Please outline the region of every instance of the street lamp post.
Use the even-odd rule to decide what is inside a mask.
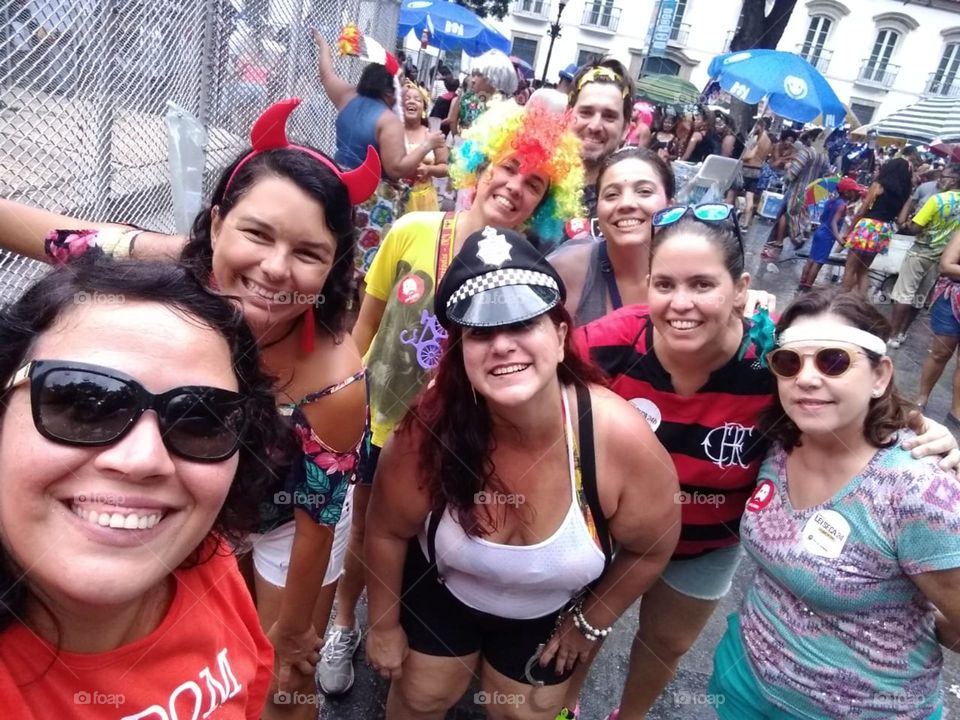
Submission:
[[[545,84],[546,82],[549,65],[555,40],[561,33],[561,27],[560,23],[561,17],[567,4],[567,0],[560,0],[558,4],[558,12],[556,21],[550,25],[549,31],[550,41],[547,55],[542,77],[541,82]]]

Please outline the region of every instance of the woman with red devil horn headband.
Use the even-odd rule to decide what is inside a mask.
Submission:
[[[357,209],[357,220],[361,229],[358,243],[357,268],[361,275],[366,274],[381,243],[393,222],[403,213],[408,189],[401,179],[414,177],[427,156],[434,150],[444,146],[444,136],[438,132],[429,133],[423,142],[407,151],[403,122],[399,106],[402,95],[399,78],[402,72],[395,58],[371,38],[361,37],[364,58],[370,61],[355,87],[340,78],[334,70],[329,46],[319,32],[314,31],[313,36],[319,50],[318,76],[326,93],[337,109],[335,161],[343,168],[354,168],[358,166],[370,146],[376,148],[382,160],[383,176],[375,195]]]
[[[289,419],[301,454],[288,477],[263,477],[259,493],[248,501],[261,512],[261,532],[239,551],[252,571],[260,617],[277,652],[277,676],[285,679],[283,690],[313,693],[313,670],[319,638],[323,636],[350,530],[353,478],[366,446],[366,394],[362,361],[347,329],[347,306],[353,294],[355,239],[353,206],[364,201],[375,189],[382,173],[376,152],[368,149],[365,162],[347,173],[317,149],[289,143],[283,127],[298,100],[287,100],[267,109],[252,129],[252,148],[236,159],[221,175],[209,204],[197,216],[189,237],[146,232],[131,227],[83,221],[0,199],[0,246],[22,254],[59,263],[89,252],[169,262],[177,257],[205,282],[237,305],[258,339],[266,371],[282,382],[276,399]]]

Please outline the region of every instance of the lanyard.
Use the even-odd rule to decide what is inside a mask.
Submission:
[[[606,246],[606,241],[601,241],[599,249],[600,268],[609,294],[611,299],[612,309],[615,310],[622,308],[623,304],[616,282],[614,271],[609,259]]]
[[[443,218],[439,235],[439,240],[436,267],[435,286],[439,286],[441,280],[448,268],[450,263],[451,248],[456,214],[453,212],[446,212]]]

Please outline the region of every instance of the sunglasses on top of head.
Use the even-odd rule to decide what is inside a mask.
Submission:
[[[806,358],[811,357],[818,372],[827,377],[836,378],[845,374],[855,364],[855,355],[860,354],[867,355],[862,351],[855,351],[841,347],[824,347],[811,352],[801,353],[795,350],[787,348],[778,348],[767,354],[766,358],[771,371],[780,378],[787,379],[796,377],[801,371]]]
[[[133,427],[146,410],[156,411],[163,444],[175,455],[198,462],[218,462],[230,457],[238,450],[247,422],[247,402],[241,394],[225,389],[206,386],[184,386],[153,395],[130,376],[113,369],[79,362],[52,360],[35,360],[20,368],[4,389],[12,389],[29,380],[33,421],[38,432],[49,440],[66,445],[88,447],[104,446],[121,440]]]
[[[664,208],[653,215],[651,223],[655,229],[675,224],[690,214],[698,221],[708,225],[730,223],[739,244],[741,255],[744,255],[744,243],[737,216],[735,206],[724,203],[705,203],[694,205],[677,205]]]

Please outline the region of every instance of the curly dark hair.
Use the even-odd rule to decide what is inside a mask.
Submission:
[[[354,289],[354,261],[356,242],[356,232],[353,220],[353,208],[345,185],[330,169],[305,153],[296,149],[282,148],[259,153],[245,163],[226,187],[235,168],[249,153],[239,155],[222,174],[211,198],[209,207],[204,208],[195,218],[190,238],[181,255],[181,262],[190,267],[202,282],[208,282],[212,269],[211,222],[211,207],[219,207],[221,217],[225,217],[257,182],[266,177],[277,177],[289,180],[323,206],[327,227],[336,239],[335,258],[321,293],[322,301],[314,305],[315,321],[319,332],[325,332],[334,337],[340,337],[347,329],[348,310]]]
[[[857,292],[828,289],[818,289],[799,296],[784,312],[777,324],[778,335],[788,328],[799,318],[829,313],[836,315],[853,327],[869,332],[887,341],[891,334],[891,326],[885,317],[881,314]],[[863,433],[869,443],[877,448],[890,447],[895,441],[894,433],[907,426],[907,412],[909,405],[899,393],[892,378],[881,397],[870,399],[868,412],[864,422]],[[790,450],[800,445],[800,430],[784,411],[778,392],[774,394],[773,403],[759,415],[758,425],[770,440],[780,443],[785,449]],[[872,366],[878,367],[881,357],[875,353],[863,350]]]
[[[385,102],[388,95],[396,91],[394,80],[385,66],[377,63],[371,63],[366,66],[361,74],[356,87],[356,91],[358,95]]]
[[[77,293],[121,295],[124,299],[158,303],[174,309],[189,322],[198,323],[219,333],[228,343],[239,392],[245,397],[248,422],[240,445],[238,467],[224,503],[206,540],[184,560],[183,568],[208,560],[214,551],[225,553],[241,538],[258,527],[257,503],[251,499],[266,496],[279,478],[283,478],[297,453],[292,434],[277,412],[273,379],[261,371],[257,343],[237,307],[204,287],[190,270],[179,264],[127,260],[118,262],[102,255],[88,254],[56,269],[37,281],[19,300],[0,311],[0,387],[4,387],[17,370],[28,360],[35,340],[75,307]],[[22,617],[29,589],[23,570],[16,567],[6,548],[0,547],[0,631]],[[0,393],[0,425],[3,418],[8,390]],[[143,342],[150,342],[145,328]]]
[[[475,500],[476,494],[482,491],[509,493],[489,455],[495,443],[489,413],[483,400],[476,396],[466,373],[462,349],[463,328],[453,324],[446,342],[444,354],[437,369],[434,382],[422,393],[398,426],[397,432],[413,432],[422,427],[430,428],[430,432],[422,434],[419,451],[419,464],[429,492],[432,509],[436,512],[445,505],[456,511],[464,531],[473,536],[489,535],[495,528],[492,519]],[[606,378],[598,367],[578,353],[572,339],[573,322],[564,305],[558,304],[546,314],[556,326],[566,322],[568,330],[564,344],[564,361],[556,368],[560,382],[566,385],[606,385]],[[508,506],[508,511],[519,511]]]
[[[644,147],[627,145],[617,150],[604,158],[601,162],[595,187],[598,195],[599,195],[603,177],[607,170],[620,162],[630,159],[635,159],[645,162],[654,169],[664,189],[668,201],[672,201],[676,191],[676,184],[675,175],[670,165],[666,162],[654,151]]]

